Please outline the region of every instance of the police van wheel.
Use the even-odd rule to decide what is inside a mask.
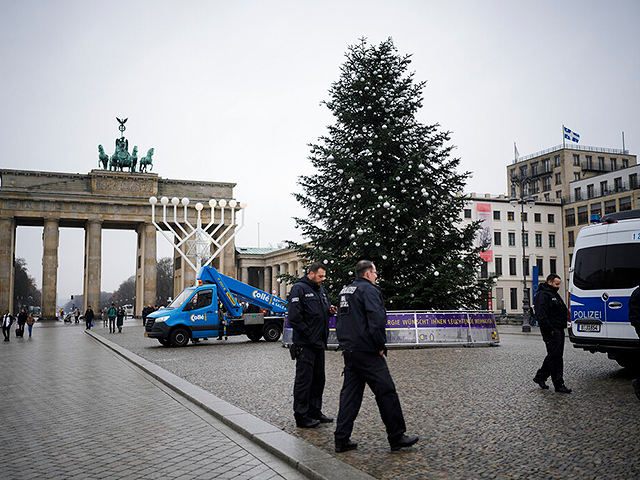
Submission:
[[[187,345],[189,341],[189,333],[184,328],[179,328],[171,332],[170,338],[170,342],[171,346],[176,347],[183,347]]]
[[[277,341],[280,337],[281,331],[280,333],[280,328],[278,324],[272,322],[266,324],[264,328],[263,335],[267,342],[273,342]]]
[[[615,356],[615,360],[621,367],[630,369],[631,370],[637,370],[640,359],[640,357],[636,355],[630,354],[620,354]]]

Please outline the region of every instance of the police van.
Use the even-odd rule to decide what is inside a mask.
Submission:
[[[600,352],[607,353],[608,357],[617,361],[623,367],[640,367],[640,340],[629,320],[629,298],[634,289],[640,284],[640,210],[632,210],[605,215],[600,222],[581,229],[577,237],[571,264],[569,287],[570,322],[569,337],[574,346],[593,353]]]

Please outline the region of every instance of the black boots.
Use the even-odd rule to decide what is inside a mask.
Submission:
[[[419,438],[418,436],[410,436],[402,433],[402,436],[396,440],[390,442],[390,446],[392,451],[396,451],[402,448],[409,447],[413,445],[418,442]]]
[[[549,387],[545,382],[544,380],[539,379],[536,377],[534,377],[533,380],[535,383],[539,385],[541,389],[549,389]]]
[[[296,423],[296,426],[300,428],[312,428],[316,427],[320,424],[320,420],[316,419],[313,419],[305,415],[306,416],[298,415],[294,415]]]
[[[350,440],[345,441],[347,442],[336,443],[335,446],[335,452],[337,453],[341,453],[352,450],[356,449],[358,445],[357,442],[353,442]]]

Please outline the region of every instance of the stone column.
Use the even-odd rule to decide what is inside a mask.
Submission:
[[[7,308],[13,314],[13,309],[14,277],[15,271],[14,267],[15,251],[15,241],[16,223],[14,218],[2,218],[0,221],[0,304],[1,314],[2,316]]]
[[[83,299],[83,309],[85,312],[89,304],[97,316],[101,308],[100,302],[101,297],[101,222],[96,220],[89,220],[85,226],[85,251],[84,274]]]
[[[269,293],[272,293],[272,267],[266,267],[265,266],[263,275],[264,279],[263,284],[263,289]]]
[[[143,303],[147,305],[155,305],[157,291],[156,287],[157,277],[156,238],[156,230],[154,224],[144,224],[144,247],[143,266],[144,272],[143,295]]]
[[[249,271],[248,267],[241,266],[241,282],[248,284],[249,280]]]
[[[287,285],[285,281],[281,281],[279,291],[279,296],[283,299],[287,299]],[[280,274],[283,275],[288,273],[288,265],[287,263],[283,263],[281,264],[280,265]]]
[[[42,318],[46,320],[52,320],[56,318],[57,288],[58,255],[59,235],[59,219],[55,218],[44,218],[43,245],[42,278]]]

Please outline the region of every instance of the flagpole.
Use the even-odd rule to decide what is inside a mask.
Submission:
[[[563,123],[562,128],[562,137],[563,145],[563,149],[566,148],[565,143],[565,128]]]

